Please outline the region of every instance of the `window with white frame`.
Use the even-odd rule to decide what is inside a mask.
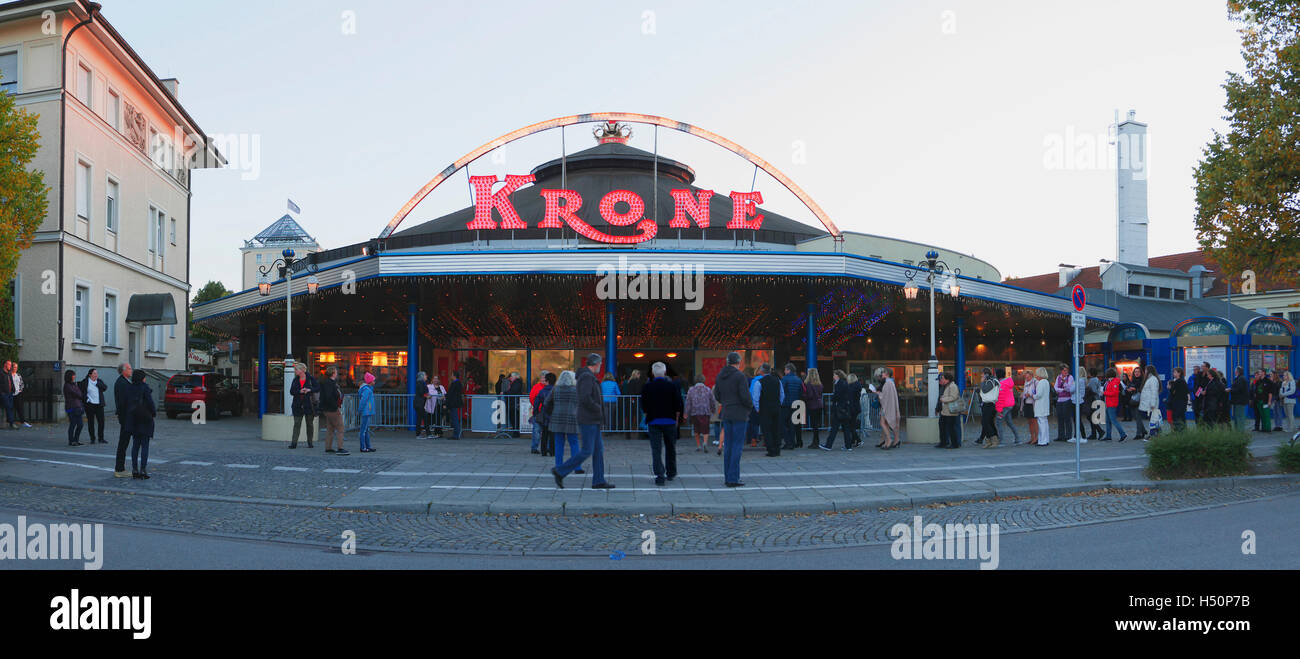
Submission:
[[[76,187],[76,212],[78,217],[88,221],[90,217],[91,197],[91,166],[87,163],[83,161],[78,161],[77,166],[75,183]]]
[[[155,226],[152,228],[156,235],[155,241],[157,245],[157,261],[156,268],[160,271],[164,269],[165,254],[164,233],[166,215],[160,210],[157,215]]]
[[[149,206],[148,238],[150,261],[150,266],[159,270],[163,269],[165,251],[164,244],[164,223],[166,218],[165,213],[153,206]]]
[[[165,338],[163,325],[153,325],[146,328],[146,351],[151,352],[165,352]]]
[[[18,55],[16,51],[11,51],[7,52],[0,52],[0,93],[5,93],[16,94],[18,91]]]
[[[116,346],[117,310],[117,297],[115,294],[106,292],[104,300],[104,317],[103,344],[107,346]]]
[[[88,311],[89,289],[90,288],[78,285],[75,290],[74,305],[74,341],[81,343],[87,343],[89,334],[89,318]]]
[[[177,244],[177,220],[174,216],[169,219],[169,243],[174,246]]]
[[[119,94],[115,91],[110,89],[108,92],[108,100],[106,110],[106,122],[116,130],[121,130],[121,99]]]
[[[111,178],[106,180],[106,226],[108,230],[114,232],[118,231],[119,221],[119,184]]]
[[[92,107],[93,80],[93,76],[90,68],[83,64],[79,64],[77,78],[77,96],[79,100],[88,107]]]

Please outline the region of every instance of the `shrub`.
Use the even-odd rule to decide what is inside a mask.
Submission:
[[[1249,435],[1226,426],[1218,426],[1192,429],[1160,435],[1147,443],[1145,449],[1148,458],[1147,475],[1154,479],[1199,478],[1245,474],[1249,472]]]
[[[1300,445],[1293,441],[1281,444],[1277,452],[1276,457],[1279,468],[1284,472],[1295,473],[1300,472]]]

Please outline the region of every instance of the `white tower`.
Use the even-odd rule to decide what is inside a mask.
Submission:
[[[1117,155],[1117,263],[1144,266],[1148,266],[1148,199],[1147,178],[1148,168],[1147,125],[1135,120],[1135,111],[1130,110],[1127,119],[1118,125],[1116,133]]]

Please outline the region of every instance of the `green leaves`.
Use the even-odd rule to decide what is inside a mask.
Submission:
[[[14,344],[13,309],[8,283],[13,279],[21,251],[29,246],[36,231],[46,215],[49,189],[44,182],[43,173],[28,168],[38,149],[40,137],[37,128],[37,117],[15,107],[14,96],[0,91],[0,280],[5,300],[0,306],[0,341]],[[0,359],[16,359],[16,346],[0,346]]]
[[[1215,133],[1195,171],[1197,206],[1195,225],[1199,243],[1229,274],[1249,269],[1271,278],[1292,283],[1300,279],[1300,3],[1296,0],[1228,0],[1229,16],[1241,24],[1242,53],[1246,63],[1245,73],[1230,73],[1225,84],[1228,133]]]

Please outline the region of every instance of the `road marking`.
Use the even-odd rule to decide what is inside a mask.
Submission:
[[[4,458],[22,461],[31,462],[53,464],[57,465],[72,466],[101,471],[113,472],[115,470],[110,468],[71,462],[21,457],[16,456],[0,455],[0,458]]]
[[[111,460],[115,458],[115,452],[101,453],[97,453],[93,451],[81,451],[59,450],[41,449],[12,446],[6,446],[3,450],[23,451],[82,457],[102,458]],[[165,463],[169,460],[161,459],[152,459],[151,462],[157,464]]]
[[[938,483],[980,482],[1028,478],[1073,475],[1073,471],[1056,472],[967,478],[957,479],[888,482],[876,483],[854,483],[772,486],[760,486],[740,488],[646,488],[631,487],[620,491],[693,492],[726,492],[807,490],[854,488],[871,488],[916,485],[931,485]],[[442,489],[446,490],[490,490],[513,491],[554,490],[554,487],[453,485],[428,485],[426,486],[362,486],[357,489],[369,491]],[[1135,467],[1115,467],[1084,470],[1081,473],[1093,473],[1115,471],[1130,471]],[[1099,482],[1097,487],[1106,487],[1105,482]],[[719,478],[721,474],[714,474],[712,478]]]
[[[999,469],[1011,467],[1039,467],[1060,464],[1074,464],[1074,459],[996,464],[955,464],[943,466],[926,466],[879,469],[769,472],[753,471],[746,472],[745,477],[796,477],[901,473],[944,471],[964,469]],[[533,475],[527,472],[414,472],[380,471],[376,476],[397,477],[525,477]],[[1083,463],[1092,462],[1126,460],[1146,460],[1146,455],[1134,455],[1130,456],[1114,456],[1082,459]],[[676,478],[716,478],[717,474],[691,474],[681,473]]]
[[[215,463],[210,462],[196,461],[182,461],[178,463],[182,465],[203,466],[211,466]]]
[[[362,473],[362,471],[357,469],[324,469],[324,473],[330,473],[353,474]]]
[[[233,463],[224,465],[228,468],[243,469],[256,469],[260,468],[260,465],[244,464]]]
[[[272,470],[279,471],[283,471],[306,472],[310,469],[303,467],[295,467],[279,466],[275,466]]]

